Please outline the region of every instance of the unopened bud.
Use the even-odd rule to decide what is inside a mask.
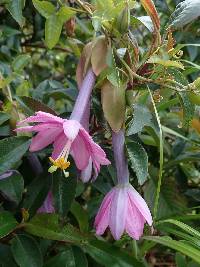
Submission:
[[[117,28],[119,32],[123,34],[127,32],[130,24],[130,10],[127,4],[126,6],[120,13],[117,19]]]

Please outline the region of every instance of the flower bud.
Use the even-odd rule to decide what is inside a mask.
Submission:
[[[128,30],[130,22],[130,10],[127,4],[126,6],[120,13],[117,19],[117,27],[118,31],[122,34],[126,33]]]

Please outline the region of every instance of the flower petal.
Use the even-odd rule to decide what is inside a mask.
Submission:
[[[139,239],[143,233],[144,226],[145,220],[141,213],[138,210],[135,206],[133,202],[132,202],[130,198],[128,200],[128,207],[126,220],[126,224],[125,229],[126,227],[126,233],[127,231],[128,235],[137,240],[139,240]]]
[[[125,229],[125,225],[127,212],[127,203],[128,199],[127,188],[123,187],[124,188],[116,187],[115,189],[115,193],[112,199],[109,226],[112,234],[115,239],[115,240],[119,240],[123,233]]]
[[[81,126],[79,122],[74,120],[65,120],[64,124],[63,122],[63,127],[65,135],[67,136],[69,140],[74,141],[74,140],[77,136],[79,132]]]
[[[60,133],[58,137],[55,140],[53,144],[53,149],[52,156],[51,154],[52,159],[56,160],[58,158],[67,142],[68,139],[64,133],[62,133],[64,132]]]
[[[102,235],[105,231],[108,226],[109,223],[110,213],[111,202],[114,194],[114,190],[111,190],[104,198],[95,219],[94,225],[96,229],[96,234],[98,235]]]
[[[63,123],[64,121],[63,119],[57,116],[55,116],[49,113],[39,111],[39,112],[34,113],[36,114],[36,115],[28,117],[25,119],[17,123],[17,125],[20,125],[24,123],[41,122],[52,122]]]
[[[128,194],[131,200],[131,202],[133,202],[137,208],[138,210],[143,216],[147,222],[151,227],[152,223],[152,217],[149,209],[145,201],[135,189],[130,185],[128,190]]]
[[[84,183],[86,183],[91,179],[92,173],[92,161],[90,156],[89,161],[89,162],[86,168],[81,171],[80,178]]]
[[[35,137],[32,138],[32,142],[30,147],[30,151],[32,152],[40,150],[46,147],[50,144],[54,142],[54,141],[61,132],[61,130],[59,129],[48,129],[43,131],[42,131],[38,133]]]
[[[79,170],[84,170],[87,166],[88,165],[90,156],[86,145],[83,139],[84,138],[81,138],[79,133],[73,142],[71,147],[72,153],[73,158],[74,158],[76,165]]]

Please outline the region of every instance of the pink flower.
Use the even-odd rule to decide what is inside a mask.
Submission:
[[[152,223],[152,217],[149,209],[145,201],[140,195],[130,184],[124,185],[119,185],[113,188],[105,197],[102,203],[95,220],[96,235],[102,235],[105,231],[108,226],[115,240],[119,240],[124,232],[125,232],[134,239],[138,240],[143,233],[144,225],[146,221],[151,227]]]
[[[50,159],[53,165],[49,170],[51,172],[56,171],[57,168],[61,168],[64,172],[69,166],[68,157],[69,153],[71,154],[75,162],[78,169],[81,170],[85,169],[89,163],[89,159],[91,158],[95,172],[98,173],[100,170],[100,165],[107,165],[111,162],[106,158],[106,154],[100,146],[93,141],[91,137],[78,121],[73,119],[69,120],[58,117],[51,114],[39,111],[33,116],[31,116],[20,122],[17,124],[20,126],[24,123],[38,123],[32,126],[27,126],[21,127],[16,129],[17,132],[36,132],[37,134],[33,137],[30,149],[31,152],[38,151],[46,147],[51,144],[53,144],[53,151],[52,155]]]
[[[54,213],[55,211],[55,209],[53,205],[53,198],[52,193],[50,190],[43,204],[37,211],[37,213]]]

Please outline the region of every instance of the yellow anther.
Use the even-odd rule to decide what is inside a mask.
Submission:
[[[68,161],[64,161],[66,160],[62,157],[55,160],[54,160],[50,157],[49,159],[50,161],[53,165],[54,166],[57,168],[60,168],[61,170],[65,170],[70,166],[70,162]]]

